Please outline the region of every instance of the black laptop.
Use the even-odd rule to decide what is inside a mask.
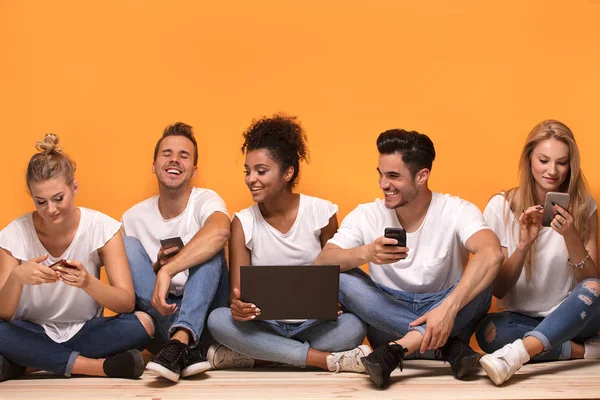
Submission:
[[[261,314],[255,319],[259,320],[311,319],[336,320],[338,313],[338,301],[340,265],[302,265],[288,266],[241,266],[240,288],[242,301],[255,304],[261,310]]]

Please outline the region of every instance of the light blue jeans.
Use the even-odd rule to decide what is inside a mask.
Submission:
[[[147,313],[155,319],[155,332],[154,347],[163,345],[177,328],[183,328],[192,333],[191,345],[197,345],[200,341],[208,314],[215,308],[227,305],[229,293],[229,278],[223,250],[219,251],[215,256],[203,263],[189,269],[189,276],[182,296],[168,295],[167,303],[177,305],[178,310],[175,314],[163,316],[152,306],[152,297],[156,276],[152,268],[152,261],[137,238],[127,236],[123,238],[132,275],[136,298],[136,308]],[[209,343],[203,343],[205,349]]]
[[[342,314],[337,320],[308,320],[304,322],[294,324],[275,321],[237,321],[233,319],[230,308],[223,307],[215,310],[210,314],[208,321],[208,327],[215,340],[231,349],[255,359],[277,362],[302,367],[306,367],[306,360],[309,348],[313,348],[324,352],[338,352],[352,349],[361,344],[364,339],[366,331],[364,323],[354,315],[347,313]]]
[[[373,348],[401,338],[411,330],[416,330],[424,335],[426,330],[426,324],[410,328],[410,323],[438,306],[454,289],[456,284],[443,291],[431,293],[415,294],[392,289],[376,284],[371,277],[359,268],[355,268],[347,272],[340,274],[340,301],[344,309],[354,314],[367,323],[368,327],[367,334],[370,343]],[[486,314],[490,307],[492,294],[491,287],[483,291],[458,312],[450,336],[457,337],[467,344],[478,323]],[[432,352],[426,352],[421,358],[435,358]]]
[[[87,321],[75,336],[66,342],[60,343],[54,342],[45,332],[43,327],[31,322],[19,320],[5,321],[0,319],[0,354],[17,364],[24,366],[52,372],[69,377],[76,359],[79,355],[91,358],[103,358],[121,353],[131,349],[141,349],[150,341],[150,337],[135,314],[122,314],[112,317],[98,317]]]
[[[581,342],[600,333],[600,302],[598,297],[600,293],[600,279],[588,279],[579,283],[561,305],[545,318],[536,318],[513,312],[503,312],[490,314],[483,319],[476,333],[476,337],[479,345],[487,353],[491,353],[516,340],[529,336],[536,337],[544,345],[544,352],[532,358],[532,361],[549,361],[570,359],[571,355],[571,340]]]

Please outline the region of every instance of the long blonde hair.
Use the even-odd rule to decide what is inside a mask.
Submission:
[[[590,196],[588,186],[580,166],[580,153],[572,131],[564,124],[555,120],[545,120],[536,125],[529,134],[521,154],[519,165],[519,186],[505,191],[504,195],[509,205],[510,211],[513,215],[516,224],[522,211],[536,204],[535,191],[535,180],[531,168],[531,160],[532,152],[539,143],[545,140],[554,139],[563,142],[569,148],[569,172],[567,177],[560,187],[558,191],[569,193],[575,227],[585,244],[589,234],[588,224],[589,216]],[[525,263],[526,281],[529,282],[532,272],[532,260],[536,252],[535,242],[526,256]],[[505,219],[508,223],[508,210],[505,210]]]
[[[32,156],[27,167],[26,180],[28,186],[33,182],[45,181],[58,176],[63,176],[67,185],[71,185],[74,180],[74,174],[76,167],[74,161],[58,147],[59,139],[57,135],[48,132],[43,140],[36,143],[36,148],[39,152]]]

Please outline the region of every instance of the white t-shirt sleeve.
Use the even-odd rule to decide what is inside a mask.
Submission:
[[[457,233],[462,244],[465,246],[468,239],[477,232],[484,229],[488,229],[488,226],[485,221],[483,215],[476,205],[461,199],[462,203],[456,216],[457,218]]]
[[[28,239],[29,234],[22,229],[22,225],[15,219],[0,232],[0,247],[10,252],[15,259],[22,260],[27,260],[32,258],[28,256],[26,245],[31,242]],[[43,254],[39,254],[41,257]]]
[[[338,206],[327,200],[316,198],[315,197],[315,201],[313,211],[315,225],[314,232],[320,235],[321,229],[327,226],[331,217],[338,213]]]
[[[243,230],[246,247],[251,251],[253,250],[253,243],[252,238],[253,240],[254,220],[254,216],[252,212],[252,207],[245,209],[241,210],[241,211],[234,214],[239,220]]]
[[[93,222],[92,229],[91,243],[92,245],[92,251],[95,251],[103,247],[107,242],[113,238],[116,233],[120,230],[121,224],[116,220],[101,212],[97,212],[95,221]]]
[[[207,219],[211,215],[215,212],[221,212],[225,214],[229,217],[225,202],[217,193],[211,190],[207,189],[198,199],[199,203],[196,210],[196,216],[199,226],[203,226]]]
[[[504,209],[508,206],[503,195],[499,194],[491,198],[484,211],[484,218],[489,227],[499,238],[501,246],[508,248],[508,241],[506,223],[504,216]]]
[[[327,242],[338,246],[343,249],[349,249],[364,245],[364,237],[360,227],[364,226],[365,216],[361,205],[360,205],[347,215],[343,220],[338,230],[333,237]]]

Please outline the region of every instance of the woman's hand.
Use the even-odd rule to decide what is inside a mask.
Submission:
[[[17,282],[24,285],[38,285],[48,283],[56,283],[58,279],[58,276],[56,272],[50,268],[42,265],[39,263],[45,261],[48,257],[48,255],[41,256],[31,259],[15,267],[12,273],[16,278]]]
[[[542,209],[544,207],[539,205],[530,207],[523,211],[519,218],[520,230],[518,246],[524,249],[528,249],[535,241],[540,231],[541,227]]]
[[[233,292],[234,297],[231,302],[231,306],[230,306],[233,319],[239,321],[247,321],[255,319],[261,313],[260,309],[253,304],[249,303],[245,303],[240,300],[241,295],[239,289],[235,288],[234,287]]]
[[[90,277],[84,265],[80,261],[76,260],[64,260],[66,262],[56,268],[57,270],[58,278],[64,283],[68,285],[84,289],[89,285]]]
[[[574,223],[574,219],[571,214],[572,210],[572,206],[569,206],[569,212],[557,204],[552,205],[554,217],[550,225],[553,230],[557,232],[564,237],[574,233],[578,236],[579,235],[575,228]]]

